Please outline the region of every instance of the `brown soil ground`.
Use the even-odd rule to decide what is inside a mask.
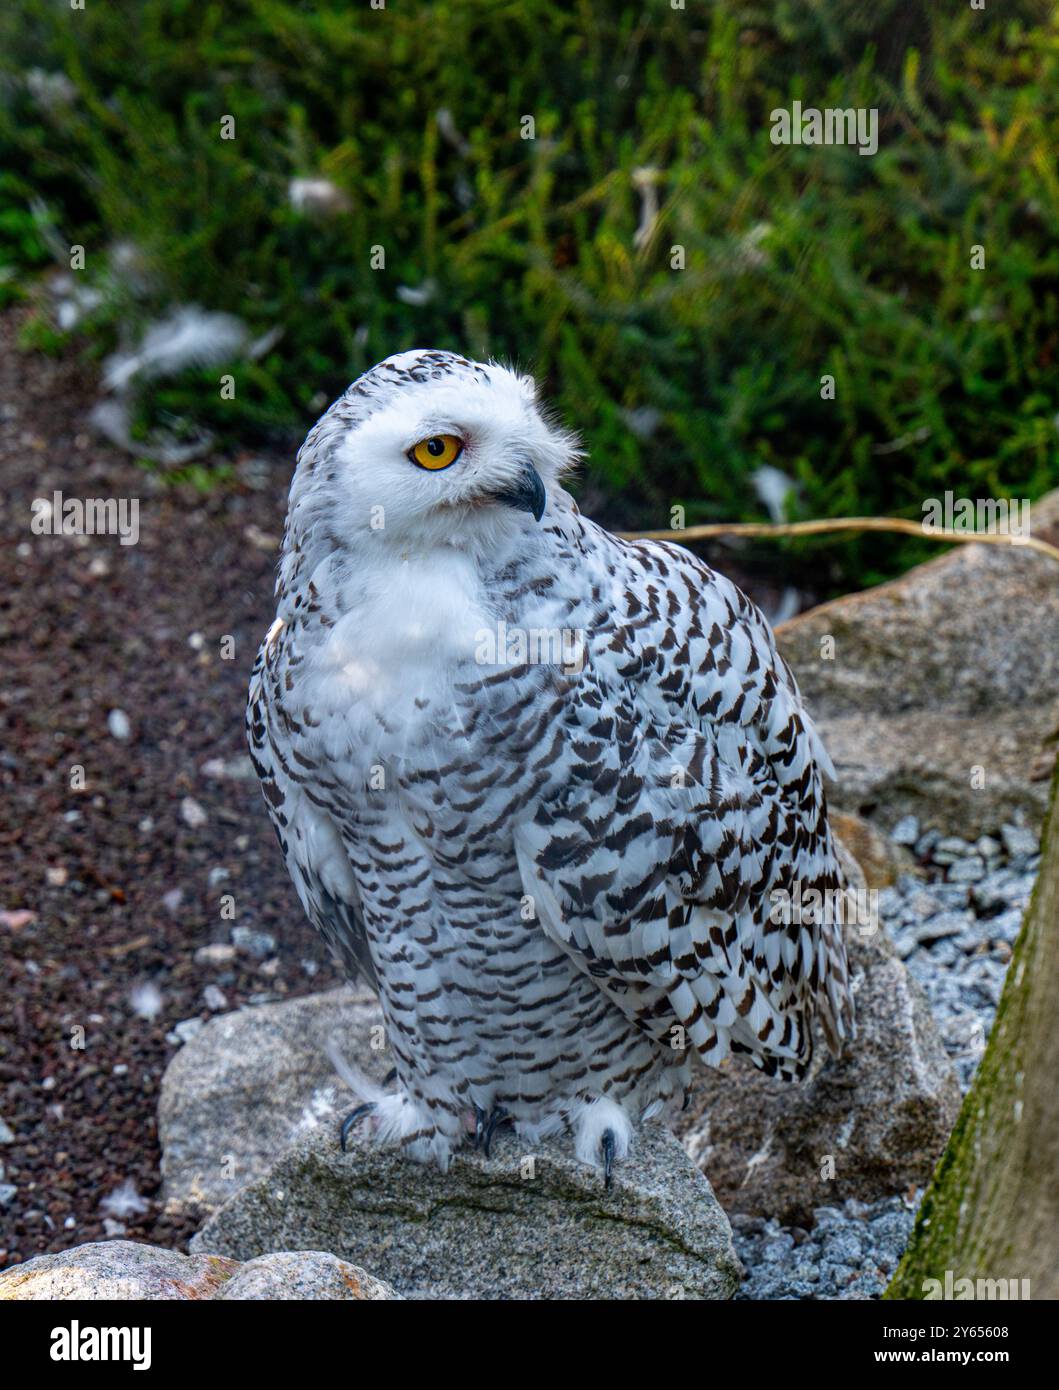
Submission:
[[[103,1199],[130,1178],[149,1209],[125,1220],[129,1236],[178,1246],[191,1234],[162,1215],[155,1112],[161,1075],[177,1045],[165,1037],[179,1020],[209,1016],[202,990],[214,983],[233,1009],[259,996],[288,997],[334,984],[337,974],[301,916],[254,781],[212,777],[203,764],[243,757],[242,713],[249,668],[269,622],[276,550],[268,544],[281,533],[290,462],[235,461],[240,483],[212,494],[158,487],[157,479],[90,433],[85,418],[95,398],[90,375],[76,363],[16,352],[17,312],[0,317],[0,831],[0,1117],[15,1139],[0,1145],[1,1181],[18,1192],[0,1211],[0,1269],[51,1250],[105,1237]],[[31,502],[58,489],[67,497],[140,497],[140,543],[123,547],[117,538],[32,535]],[[274,935],[279,946],[263,960],[243,951],[221,966],[195,963],[195,950],[212,942],[228,943],[237,924]],[[162,1006],[154,1018],[140,1017],[130,1001],[134,989],[156,985]],[[108,731],[108,714],[117,708],[128,716],[132,736],[121,742]],[[205,823],[191,827],[181,810],[188,796],[205,812]],[[229,892],[235,899],[235,921],[222,919],[220,898]],[[85,790],[71,789],[73,767],[84,767]],[[234,637],[234,660],[220,656],[223,637]],[[84,1049],[70,1045],[83,1028]]]

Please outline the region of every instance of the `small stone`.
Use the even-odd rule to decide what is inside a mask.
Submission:
[[[890,920],[896,918],[901,912],[904,902],[904,898],[896,886],[891,886],[880,891],[878,900],[879,914],[883,920]]]
[[[915,815],[907,815],[899,820],[891,832],[891,838],[895,844],[911,847],[915,846],[920,837],[919,821]]]
[[[216,780],[228,780],[247,781],[256,780],[256,774],[249,756],[244,754],[229,759],[215,758],[207,760],[201,767],[202,774],[208,778]]]
[[[221,1012],[228,1008],[227,997],[215,984],[209,984],[203,991],[203,1002],[211,1012]]]
[[[1010,900],[1011,873],[1007,870],[999,870],[988,875],[975,884],[972,890],[972,899],[977,909],[984,913],[994,912],[1006,906]]]
[[[48,885],[54,887],[61,887],[65,885],[68,879],[68,871],[65,866],[48,866],[45,871],[45,878]]]
[[[196,950],[193,958],[196,964],[203,965],[217,965],[228,964],[236,958],[237,952],[235,946],[225,943],[213,943]]]
[[[957,940],[949,937],[931,942],[928,948],[930,959],[934,966],[948,968],[956,964],[960,957],[960,949],[957,944]]]
[[[1011,945],[1016,941],[1022,926],[1023,914],[1021,909],[1015,908],[988,920],[987,924],[991,938],[997,941],[1002,941]]]
[[[975,845],[976,852],[986,860],[997,858],[1002,850],[1002,844],[989,835],[980,836]]]
[[[260,960],[264,960],[276,951],[276,941],[274,937],[267,933],[244,926],[236,926],[230,932],[232,943],[239,949]]]
[[[966,909],[970,904],[971,884],[947,883],[934,884],[934,892],[938,903],[943,910],[959,910]]]
[[[35,920],[35,915],[32,911],[21,909],[23,910],[7,910],[0,912],[0,925],[14,933],[19,932]]]
[[[915,844],[915,856],[922,860],[930,857],[934,847],[942,838],[941,832],[935,828],[931,828],[924,833]]]
[[[959,837],[949,836],[938,840],[933,847],[931,857],[936,864],[944,866],[949,865],[962,858],[972,853],[972,846]]]
[[[215,887],[230,878],[230,871],[226,868],[222,866],[216,866],[209,869],[208,880],[209,887]]]
[[[964,954],[969,954],[986,945],[989,939],[988,923],[977,919],[970,927],[955,938],[955,944]]]
[[[0,1207],[8,1207],[17,1195],[17,1188],[11,1184],[4,1183],[0,1185]]]
[[[166,910],[172,914],[176,914],[182,904],[184,895],[182,888],[174,888],[163,894],[161,901]]]
[[[4,1119],[0,1118],[0,1144],[13,1144],[16,1139],[15,1133],[13,1131]]]
[[[929,889],[921,889],[911,894],[907,900],[908,915],[906,919],[910,924],[916,923],[937,913],[944,906],[936,894],[936,884]]]
[[[1013,859],[1022,856],[1028,856],[1036,854],[1039,847],[1037,837],[1028,828],[1012,825],[1003,825],[1000,832],[1005,851]]]
[[[916,941],[920,944],[928,944],[949,937],[957,936],[968,929],[974,922],[970,913],[944,912],[935,915],[922,924],[915,933]]]
[[[207,814],[200,804],[189,796],[184,798],[181,803],[181,815],[186,825],[193,829],[197,829],[206,825],[208,821]]]
[[[953,883],[974,883],[979,881],[985,876],[986,870],[983,860],[976,854],[957,860],[949,865],[947,876],[947,881]]]
[[[127,741],[131,735],[131,724],[128,716],[121,708],[115,708],[110,711],[107,717],[107,724],[108,730],[112,737],[120,741]]]
[[[178,1042],[185,1044],[193,1039],[201,1030],[203,1026],[203,1020],[199,1018],[192,1018],[176,1023],[171,1034],[166,1036]]]

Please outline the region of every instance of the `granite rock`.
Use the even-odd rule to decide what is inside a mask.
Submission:
[[[742,1277],[727,1219],[706,1181],[668,1131],[649,1124],[636,1138],[632,1151],[616,1168],[612,1190],[605,1190],[601,1173],[577,1160],[569,1137],[552,1138],[532,1147],[502,1129],[495,1135],[491,1158],[467,1149],[457,1152],[446,1174],[365,1140],[354,1140],[344,1155],[332,1134],[312,1133],[286,1152],[269,1171],[231,1199],[192,1240],[192,1250],[250,1261],[272,1250],[314,1249],[367,1265],[405,1297],[495,1299],[729,1298]]]
[[[356,1104],[326,1053],[331,1041],[367,1075],[380,1082],[393,1064],[384,1043],[383,1018],[373,995],[350,986],[291,1001],[256,1006],[210,1019],[172,1059],[163,1078],[159,1107],[159,1138],[163,1153],[163,1202],[170,1215],[189,1209],[209,1213],[262,1172],[298,1137],[321,1127],[331,1136],[337,1135],[341,1117]]]
[[[1023,814],[1031,830],[1040,831],[1059,728],[1059,567],[1049,557],[1014,546],[960,544],[892,582],[824,604],[782,625],[777,634],[780,650],[791,665],[837,769],[837,782],[829,787],[829,800],[838,809],[871,814],[887,827],[908,816],[969,840]],[[1059,543],[1059,490],[1032,505],[1032,534]]]
[[[156,1246],[124,1239],[85,1244],[65,1251],[41,1255],[0,1274],[0,1301],[203,1300],[212,1298],[238,1268],[235,1261],[209,1254],[186,1255]]]
[[[400,1298],[389,1285],[356,1266],[327,1253],[314,1251],[283,1251],[260,1256],[241,1265],[215,1295],[217,1301],[386,1301]]]

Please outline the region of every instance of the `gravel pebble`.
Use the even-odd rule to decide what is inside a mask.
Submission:
[[[263,960],[272,955],[276,950],[276,939],[270,934],[244,926],[237,926],[232,929],[230,934],[233,945],[240,950],[244,951],[257,959]]]
[[[898,1263],[914,1221],[914,1208],[898,1196],[870,1205],[849,1201],[841,1209],[822,1207],[816,1210],[814,1226],[795,1247],[784,1238],[791,1235],[776,1223],[733,1216],[732,1222],[735,1247],[749,1274],[734,1297],[741,1300],[843,1299],[868,1299],[880,1297]]]
[[[108,730],[112,737],[120,741],[127,741],[131,734],[131,725],[128,715],[121,708],[115,708],[110,711],[107,717],[107,724]]]
[[[920,834],[919,820],[913,815],[908,815],[899,820],[891,832],[891,838],[894,843],[903,846],[914,847],[919,838]]]
[[[975,883],[981,880],[986,874],[986,866],[984,861],[977,853],[951,863],[949,867],[947,877],[949,883]]]
[[[935,843],[930,852],[930,856],[936,865],[949,865],[973,852],[973,847],[967,842],[957,837],[944,837]]]
[[[179,1043],[188,1043],[204,1026],[202,1018],[191,1018],[177,1022],[169,1036]]]
[[[236,959],[237,953],[235,945],[224,943],[213,943],[196,950],[194,954],[194,962],[199,965],[220,965],[230,963]]]
[[[1006,825],[1001,828],[1000,833],[1004,848],[1009,857],[1013,859],[1023,856],[1034,856],[1038,850],[1038,842],[1032,831],[1023,826]]]

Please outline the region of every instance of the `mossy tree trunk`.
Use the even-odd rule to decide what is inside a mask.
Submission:
[[[994,1027],[978,1072],[919,1211],[910,1244],[885,1297],[893,1299],[924,1299],[929,1280],[986,1279],[1029,1280],[1028,1294],[1034,1299],[1059,1299],[1059,771],[1057,767],[1042,844],[1042,859],[1038,881],[1013,954]],[[1026,1296],[1020,1283],[1017,1297]]]

